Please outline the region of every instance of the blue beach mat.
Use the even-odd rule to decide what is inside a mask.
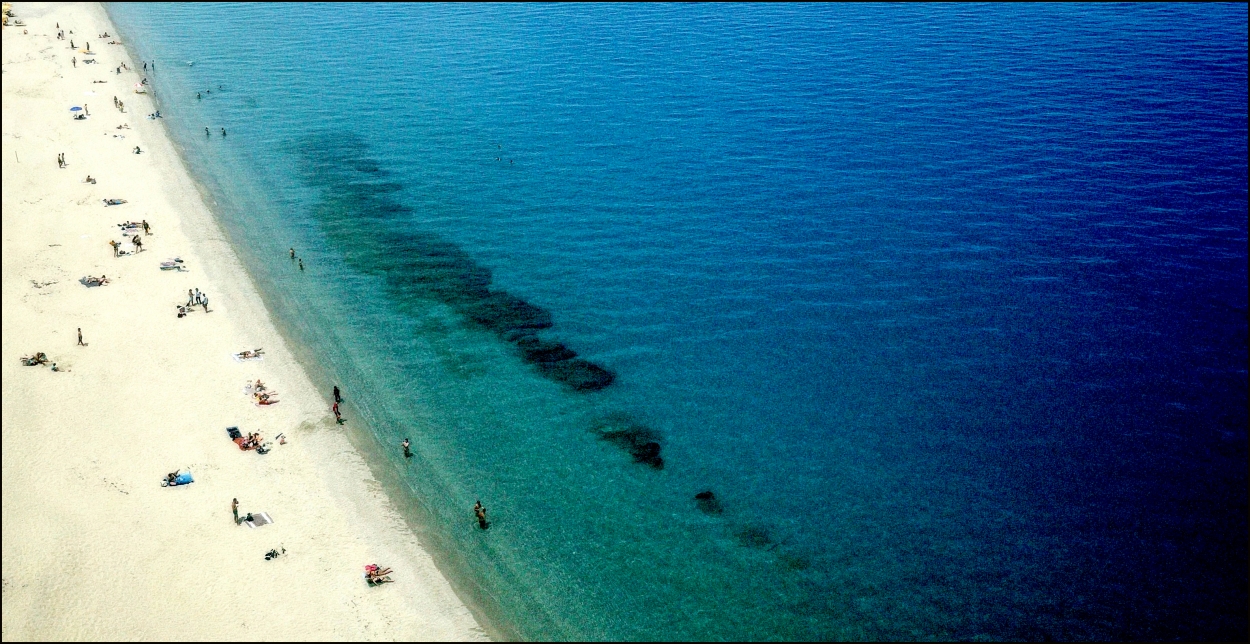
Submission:
[[[162,486],[166,487],[186,485],[195,481],[190,473],[180,473],[171,485],[168,481],[162,480]]]

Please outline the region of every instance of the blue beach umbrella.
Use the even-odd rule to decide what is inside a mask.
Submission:
[[[79,106],[75,106],[70,108],[70,111],[80,111],[83,109]]]

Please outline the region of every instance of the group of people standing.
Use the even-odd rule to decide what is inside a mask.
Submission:
[[[206,293],[202,293],[198,288],[188,290],[188,301],[185,306],[189,308],[198,305],[202,306],[205,312],[209,312],[208,303],[208,298]]]

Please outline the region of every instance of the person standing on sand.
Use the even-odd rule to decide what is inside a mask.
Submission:
[[[188,291],[188,301],[186,306],[189,307],[193,305],[195,301],[193,293],[190,288]]]
[[[78,346],[87,346],[85,342],[84,344],[83,337],[81,332],[81,328],[77,328],[77,337],[78,341],[77,342]]]
[[[343,423],[339,408],[339,405],[336,401],[332,406],[332,410],[336,418],[336,423],[341,424]]]
[[[119,256],[119,243],[114,240],[110,240],[109,243],[112,246],[115,258]]]
[[[201,302],[205,313],[209,312],[208,305],[208,299],[206,295],[202,295]]]
[[[142,219],[142,226],[144,230],[144,234],[147,235],[151,235],[149,223],[144,219],[143,221]]]
[[[89,116],[89,111],[86,103],[84,103],[83,106],[84,115]]]
[[[235,524],[238,525],[239,523],[238,508],[238,503],[237,498],[233,498],[231,506],[232,512]]]
[[[76,67],[76,57],[73,57],[72,60],[72,64],[75,69]]]

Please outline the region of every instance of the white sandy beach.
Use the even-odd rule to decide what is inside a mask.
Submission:
[[[317,392],[284,343],[161,128],[149,97],[133,93],[142,68],[100,33],[116,33],[99,4],[13,4],[13,11],[25,24],[3,30],[3,352],[3,640],[321,640],[484,640],[484,633],[398,516],[333,420],[327,392]],[[153,229],[139,255],[114,258],[107,241],[122,238],[117,223],[146,219]],[[227,438],[226,426],[290,438],[266,455],[241,450]],[[243,393],[244,382],[258,378],[278,392],[281,404],[259,408]],[[192,287],[209,294],[211,311],[176,318],[175,307]],[[229,504],[237,496],[241,512],[267,512],[276,522],[256,529],[234,525]],[[393,567],[395,583],[370,589],[361,575],[369,562]],[[20,365],[20,356],[42,350],[62,371]],[[162,476],[178,468],[193,473],[194,484],[161,488]],[[233,352],[264,346],[264,361],[236,363]],[[161,259],[182,257],[187,272],[159,271]],[[89,289],[78,278],[105,274],[113,283]],[[91,118],[76,122],[68,108],[86,103]],[[286,554],[267,562],[265,552],[284,546]],[[80,49],[90,41],[94,56],[69,48],[70,37]],[[127,199],[125,205],[105,207],[104,198]],[[114,95],[126,103],[125,114],[112,106]],[[57,154],[64,152],[68,168],[58,169]],[[79,326],[88,346],[76,346]],[[124,60],[132,71],[113,73]],[[67,40],[56,39],[58,22]]]

